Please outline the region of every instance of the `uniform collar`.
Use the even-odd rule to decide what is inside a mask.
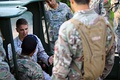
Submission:
[[[25,55],[21,55],[23,54],[19,55],[19,59],[27,59],[32,60],[32,57]]]
[[[88,9],[84,10],[80,10],[74,13],[74,15],[79,13],[84,14],[86,14],[97,13],[93,10],[95,9]]]
[[[19,37],[18,35],[17,40],[17,45],[20,46],[21,46],[22,42]]]

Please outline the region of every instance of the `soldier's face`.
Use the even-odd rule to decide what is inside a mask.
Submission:
[[[46,0],[46,3],[52,8],[54,8],[56,4],[56,0]]]
[[[21,25],[17,28],[16,29],[19,34],[19,37],[22,38],[23,38],[28,35],[28,25]]]

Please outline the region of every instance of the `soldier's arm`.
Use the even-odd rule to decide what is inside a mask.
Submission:
[[[59,36],[58,41],[56,42],[54,54],[54,63],[53,72],[52,79],[55,80],[66,80],[68,74],[70,70],[69,68],[72,58],[71,60],[70,52],[67,45],[69,45],[62,39],[63,38]]]
[[[66,17],[67,15],[67,20],[71,19],[73,16],[73,14],[70,8],[66,5],[67,14]]]
[[[64,29],[61,28],[66,28],[68,24],[64,25],[63,23],[61,27],[60,26],[61,30],[60,28],[59,33],[58,39],[55,44],[54,51],[54,62],[53,71],[52,80],[67,80],[68,75],[70,71],[70,66],[72,59],[72,54],[69,48],[69,41],[68,40],[70,39],[67,38],[68,36],[66,32],[68,32]],[[70,26],[69,27],[70,29]]]
[[[38,58],[46,64],[48,65],[48,61],[49,57],[45,51],[42,44],[40,39],[36,36],[36,37],[38,41],[38,46],[37,44],[38,48],[38,53],[37,54]]]
[[[0,62],[1,66],[0,67],[0,80],[16,80],[14,76],[14,75],[11,74],[10,71],[8,64],[5,62]]]

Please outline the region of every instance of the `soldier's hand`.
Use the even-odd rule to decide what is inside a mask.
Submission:
[[[50,56],[49,59],[50,66],[51,65],[53,64],[53,56]]]

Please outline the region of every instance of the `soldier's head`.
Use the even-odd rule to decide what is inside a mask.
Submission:
[[[90,0],[70,0],[71,8],[74,10],[72,11],[76,11],[75,12],[79,10],[83,10],[87,8],[85,7],[89,8],[89,4]]]
[[[56,0],[45,0],[48,6],[54,9],[56,9],[58,4]]]
[[[32,56],[36,49],[37,43],[37,38],[33,35],[27,35],[23,40],[21,47],[22,49],[22,55],[25,55]]]
[[[21,18],[17,20],[16,25],[16,30],[19,34],[20,41],[21,40],[23,40],[26,35],[27,37],[28,33],[28,23],[26,19],[22,18]]]

